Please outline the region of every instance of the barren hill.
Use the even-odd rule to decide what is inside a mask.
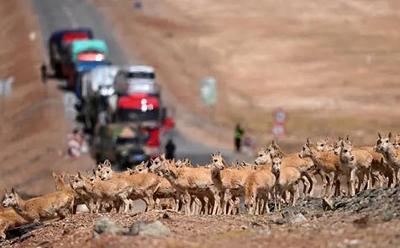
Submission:
[[[13,186],[17,188],[22,192],[32,195],[52,191],[54,187],[51,175],[51,171],[74,171],[78,168],[88,168],[92,165],[87,157],[80,160],[72,161],[65,157],[66,145],[66,136],[70,129],[70,125],[65,119],[61,92],[57,89],[57,85],[50,82],[46,87],[40,82],[39,68],[44,59],[41,42],[36,20],[28,1],[22,0],[1,2],[0,7],[0,15],[2,16],[0,38],[0,78],[15,77],[11,96],[4,98],[0,97],[0,189]],[[30,33],[35,34],[35,40],[29,40]]]
[[[398,69],[400,65],[400,33],[398,29],[400,22],[400,3],[394,0],[308,1],[284,1],[262,0],[238,1],[224,0],[218,1],[206,0],[196,1],[174,0],[159,1],[153,0],[143,1],[143,10],[135,10],[132,1],[117,1],[93,0],[113,22],[128,52],[157,67],[162,82],[175,96],[176,103],[196,112],[207,118],[211,115],[214,122],[226,129],[225,136],[229,140],[234,123],[239,121],[256,134],[264,134],[262,140],[269,137],[272,119],[271,114],[275,108],[281,107],[289,113],[286,142],[296,144],[303,141],[306,136],[317,136],[350,134],[361,143],[374,142],[377,130],[395,129],[398,125],[400,112],[393,108],[399,98]],[[218,79],[219,99],[215,112],[208,113],[200,103],[198,80],[207,75],[213,75]]]

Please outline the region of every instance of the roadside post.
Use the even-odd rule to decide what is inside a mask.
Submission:
[[[0,79],[0,96],[1,100],[0,105],[0,117],[1,121],[4,121],[5,111],[5,98],[9,97],[12,93],[12,85],[14,81],[14,76],[13,78],[12,76],[5,79]],[[0,130],[2,134],[4,132],[3,128],[1,128]]]
[[[203,78],[200,83],[200,95],[204,105],[207,106],[214,106],[217,102],[217,91],[216,86],[217,82],[215,78],[210,76],[206,76],[208,77]]]
[[[275,139],[281,139],[285,137],[286,131],[286,126],[287,114],[282,108],[278,108],[274,110],[273,115],[273,119],[274,121],[272,127],[272,133]]]
[[[214,77],[210,76],[208,76],[203,78],[200,82],[200,96],[204,106],[205,106],[209,109],[211,109],[210,114],[210,115],[214,115],[211,113],[215,111],[215,106],[217,102],[217,81]]]

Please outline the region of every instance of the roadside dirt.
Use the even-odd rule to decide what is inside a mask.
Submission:
[[[274,213],[262,216],[239,215],[235,216],[189,216],[168,212],[149,212],[131,216],[119,214],[83,214],[71,216],[64,220],[54,222],[26,234],[24,240],[12,239],[1,245],[5,247],[142,247],[276,247],[400,247],[400,237],[398,230],[400,223],[399,215],[400,205],[400,188],[394,189],[379,189],[363,192],[352,198],[335,198],[332,203],[334,210],[324,210],[321,199],[310,198],[302,201],[295,207],[287,207],[280,213]],[[171,231],[171,235],[167,237],[100,235],[98,239],[93,237],[93,228],[97,220],[106,216],[120,225],[128,228],[137,221],[151,222],[159,219]]]
[[[14,77],[12,96],[5,98],[0,97],[0,189],[7,188],[14,186],[25,194],[32,195],[52,191],[54,187],[51,175],[51,171],[75,171],[79,168],[81,170],[92,166],[91,160],[87,157],[72,161],[65,156],[66,146],[66,137],[71,128],[64,118],[64,110],[61,93],[54,82],[49,81],[47,87],[40,81],[39,68],[44,59],[37,21],[32,11],[28,0],[3,1],[0,5],[0,13],[2,17],[0,37],[0,78]],[[36,37],[32,42],[29,38],[32,32]]]
[[[391,107],[399,101],[398,67],[400,62],[397,58],[400,47],[399,43],[400,33],[396,31],[400,21],[399,2],[394,0],[371,1],[363,0],[329,2],[318,0],[302,2],[266,0],[236,1],[225,0],[219,1],[205,0],[201,1],[169,0],[163,1],[145,0],[141,10],[135,10],[133,2],[128,0],[118,1],[92,0],[111,21],[126,52],[141,61],[156,66],[161,83],[171,92],[171,105],[176,107],[179,127],[189,135],[195,135],[210,142],[230,144],[234,124],[239,121],[256,137],[259,145],[271,138],[272,113],[277,108],[283,108],[289,116],[286,126],[287,136],[281,141],[289,147],[297,147],[308,137],[319,137],[349,134],[360,144],[373,143],[377,131],[395,130],[399,124],[400,111]],[[202,106],[199,96],[199,80],[208,75],[214,75],[218,81],[218,103],[214,110],[207,110]],[[186,114],[193,111],[194,115]]]

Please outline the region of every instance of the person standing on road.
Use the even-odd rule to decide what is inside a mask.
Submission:
[[[166,159],[174,159],[175,155],[176,146],[173,141],[172,139],[169,139],[165,147],[166,157]]]
[[[41,79],[44,84],[48,83],[47,82],[47,67],[45,63],[43,63],[40,68],[41,75]]]
[[[72,133],[68,135],[68,155],[72,158],[76,158],[80,156],[82,151],[82,146],[84,142],[84,139],[82,135],[77,128],[75,128]]]
[[[243,134],[244,136],[244,131],[240,125],[241,124],[237,124],[235,128],[234,135],[234,144],[236,152],[240,152],[241,150],[242,140]]]

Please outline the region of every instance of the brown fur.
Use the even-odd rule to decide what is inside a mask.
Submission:
[[[6,235],[5,233],[6,231],[25,224],[28,224],[28,221],[21,216],[12,208],[2,208],[4,209],[0,209],[0,239],[2,240],[6,239]]]
[[[64,192],[60,191],[53,192],[45,195],[29,199],[30,200],[24,200],[12,189],[12,193],[6,193],[3,201],[3,205],[7,207],[13,207],[16,211],[20,215],[27,220],[31,222],[38,222],[43,220],[52,219],[57,217],[64,218],[70,210],[72,206],[73,200],[67,195]]]

